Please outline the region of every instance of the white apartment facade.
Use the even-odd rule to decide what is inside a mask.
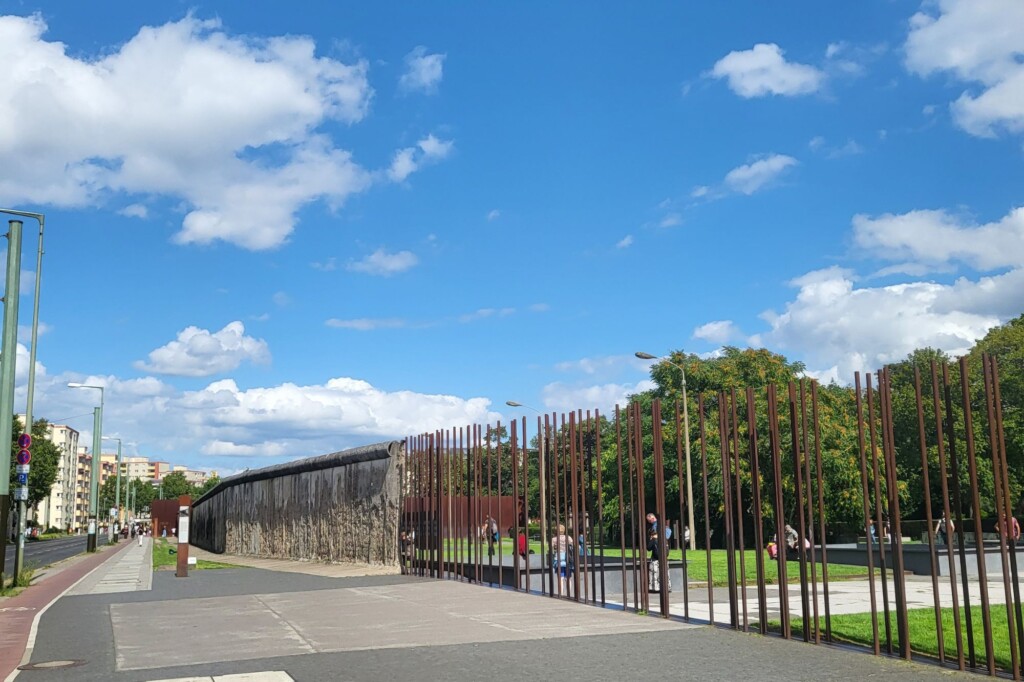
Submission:
[[[45,529],[53,527],[67,532],[75,527],[75,516],[77,463],[79,432],[67,425],[49,424],[47,438],[56,445],[60,454],[57,466],[57,476],[50,490],[50,494],[35,506],[30,516]],[[24,422],[24,415],[18,417]]]

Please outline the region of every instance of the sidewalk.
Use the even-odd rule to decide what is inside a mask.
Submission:
[[[0,679],[7,680],[22,662],[23,657],[28,658],[31,654],[36,625],[36,618],[41,616],[53,602],[88,574],[103,563],[116,557],[128,547],[125,542],[117,546],[101,545],[98,552],[92,555],[80,555],[68,561],[67,565],[45,570],[45,579],[35,582],[17,596],[0,600]]]
[[[704,680],[764,679],[860,681],[864,679],[912,680],[981,678],[833,647],[818,646],[694,625],[477,585],[397,575],[332,578],[299,572],[305,562],[292,562],[291,570],[239,569],[194,570],[184,579],[167,570],[154,573],[150,591],[102,592],[64,596],[40,619],[38,641],[32,653],[32,664],[75,664],[74,668],[35,669],[23,678],[35,682],[146,682],[173,680],[273,680],[288,681],[412,679],[466,682],[504,676],[589,680],[659,679]],[[133,555],[126,550],[97,574],[129,576]]]
[[[128,548],[118,553],[116,561],[112,560],[86,577],[69,591],[68,596],[120,592],[128,592],[151,589],[153,569],[152,562],[152,552],[153,542],[151,538],[143,537],[141,546],[138,539],[127,540]]]

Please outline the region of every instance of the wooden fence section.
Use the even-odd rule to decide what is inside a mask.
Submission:
[[[245,472],[226,478],[192,505],[192,544],[213,552],[273,558],[398,566],[398,531],[401,515],[402,482],[405,453],[404,443],[390,441]]]

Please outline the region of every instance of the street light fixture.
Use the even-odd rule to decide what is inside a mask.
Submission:
[[[92,385],[75,382],[71,382],[66,385],[70,388],[79,388],[98,389],[100,393],[100,406],[94,409],[93,450],[90,493],[90,519],[87,540],[87,551],[95,551],[98,526],[98,506],[100,467],[100,457],[102,433],[102,417],[104,401],[104,386]]]
[[[121,520],[120,493],[122,458],[122,439],[118,437],[112,437],[102,436],[102,440],[116,440],[118,444],[116,463],[116,480],[115,505],[117,512],[114,537],[116,542]]]
[[[689,550],[694,551],[696,534],[693,505],[693,492],[691,466],[690,435],[688,412],[687,387],[685,368],[666,357],[661,357],[638,351],[634,355],[641,360],[656,360],[670,365],[676,368],[681,372],[682,384],[683,410],[685,440],[684,438],[686,465],[685,470],[687,495],[688,525],[690,532]]]
[[[45,214],[2,208],[0,213],[36,219],[39,225],[39,231],[31,339],[27,393],[25,433],[31,435],[33,422],[33,409],[39,316],[39,302]],[[18,539],[15,556],[14,575],[19,576],[23,566],[26,519],[26,500],[22,499],[19,503],[18,528]],[[11,248],[12,252],[8,258],[8,263],[15,257],[20,263],[21,253],[20,230],[21,221],[11,221],[12,225],[16,222],[20,225],[16,248]],[[16,302],[5,298],[5,308],[14,305],[14,315],[16,327]],[[3,526],[4,540],[0,540],[0,548],[6,538],[6,512],[0,515],[4,522]],[[10,473],[2,472],[5,488]],[[5,337],[4,348],[13,348],[14,344],[8,345]],[[11,428],[3,429],[0,424],[0,433],[9,432]],[[0,560],[5,552],[0,549]],[[5,470],[10,465],[5,461]],[[9,247],[15,247],[13,240]],[[7,501],[2,499],[0,504]],[[11,360],[13,366],[13,356]]]

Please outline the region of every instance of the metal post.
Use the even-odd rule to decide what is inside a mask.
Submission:
[[[103,439],[110,440],[116,440],[118,444],[116,463],[115,507],[117,510],[116,516],[117,526],[121,526],[121,507],[120,503],[121,481],[122,449],[122,439],[115,437],[103,437]],[[117,532],[112,538],[117,542]],[[126,494],[126,502],[127,500],[127,492]]]
[[[31,436],[33,429],[33,414],[35,379],[35,373],[39,319],[39,305],[45,217],[41,214],[37,214],[18,212],[12,212],[20,215],[24,215],[36,218],[39,223],[39,230],[33,311],[27,392],[25,433]],[[19,575],[24,563],[24,548],[26,528],[26,502],[24,498],[19,501],[18,542],[15,557],[14,572],[15,578]],[[20,248],[17,253],[20,259]]]
[[[13,425],[15,372],[19,294],[21,241],[23,222],[18,220],[9,220],[7,265],[2,336],[3,353],[0,359],[0,434],[11,434]],[[4,455],[0,460],[0,563],[6,560],[6,545],[8,534],[8,512],[10,504],[10,492],[9,488],[10,474],[10,458]]]
[[[91,472],[90,503],[90,515],[87,542],[87,551],[96,551],[99,520],[98,514],[99,492],[99,482],[101,467],[101,449],[102,407],[95,407],[94,412],[93,443],[93,454]]]
[[[690,439],[688,409],[686,373],[685,368],[666,357],[659,357],[643,352],[637,352],[634,354],[638,359],[663,361],[679,370],[681,374],[681,385],[683,401],[683,419],[686,436],[685,440],[686,472],[686,489],[688,513],[687,517],[690,533],[689,551],[694,551],[696,542],[695,519],[692,501],[693,496],[692,475],[692,467],[690,453]]]
[[[685,435],[684,444],[686,484],[688,519],[690,534],[689,551],[695,551],[696,534],[695,529],[695,519],[693,505],[693,490],[691,468],[690,431],[688,412],[687,385],[685,370],[680,367],[682,374],[683,418],[683,428]]]

